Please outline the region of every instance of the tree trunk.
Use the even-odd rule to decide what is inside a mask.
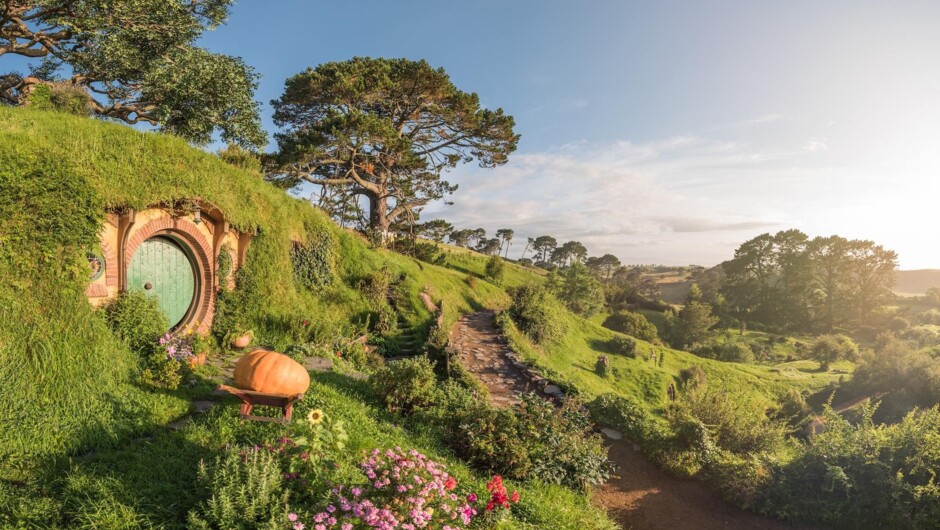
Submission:
[[[389,223],[387,215],[387,210],[388,206],[386,200],[372,194],[368,195],[370,206],[370,228],[378,234],[383,245],[388,241],[389,235]]]

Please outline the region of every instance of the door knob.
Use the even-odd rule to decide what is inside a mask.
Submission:
[[[147,290],[151,290],[153,287],[152,283],[148,282],[144,284],[144,289]]]

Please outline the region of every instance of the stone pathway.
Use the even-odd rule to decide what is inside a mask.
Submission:
[[[483,382],[489,391],[491,400],[495,406],[506,407],[519,403],[520,393],[533,392],[544,395],[540,388],[531,382],[524,374],[525,365],[512,359],[517,357],[507,345],[495,323],[495,313],[491,311],[481,311],[465,315],[456,323],[451,333],[450,345],[456,349],[461,365]]]

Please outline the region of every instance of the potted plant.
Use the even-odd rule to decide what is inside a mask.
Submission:
[[[209,339],[195,331],[191,331],[189,336],[192,344],[193,357],[189,359],[190,368],[194,368],[205,364],[211,345]]]
[[[248,329],[234,335],[231,342],[232,347],[238,349],[243,349],[249,346],[254,338],[254,334],[252,330]]]

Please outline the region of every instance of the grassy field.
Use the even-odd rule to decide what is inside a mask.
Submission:
[[[35,498],[15,503],[14,514],[21,523],[54,528],[60,524],[84,528],[185,528],[186,513],[202,498],[196,473],[199,460],[211,461],[228,444],[252,445],[268,442],[285,432],[283,426],[238,421],[236,403],[228,402],[225,406],[217,407],[180,430],[160,430],[145,438],[129,441],[118,448],[78,459],[59,469],[57,478],[42,482],[40,488],[57,492],[54,500]],[[354,470],[364,451],[398,446],[418,449],[438,461],[444,462],[462,484],[481,491],[488,476],[474,472],[461,463],[446,449],[437,432],[417,425],[402,426],[402,419],[383,412],[371,395],[368,385],[337,373],[314,374],[308,397],[300,403],[295,413],[302,416],[316,407],[346,423],[351,438],[338,468],[330,474],[338,481],[356,475]],[[510,483],[508,487],[520,490],[522,499],[500,528],[531,529],[543,528],[576,529],[612,529],[604,515],[588,504],[585,496],[560,486]],[[61,521],[48,520],[49,507],[39,510],[50,501],[63,517]],[[0,509],[0,526],[4,523]]]

